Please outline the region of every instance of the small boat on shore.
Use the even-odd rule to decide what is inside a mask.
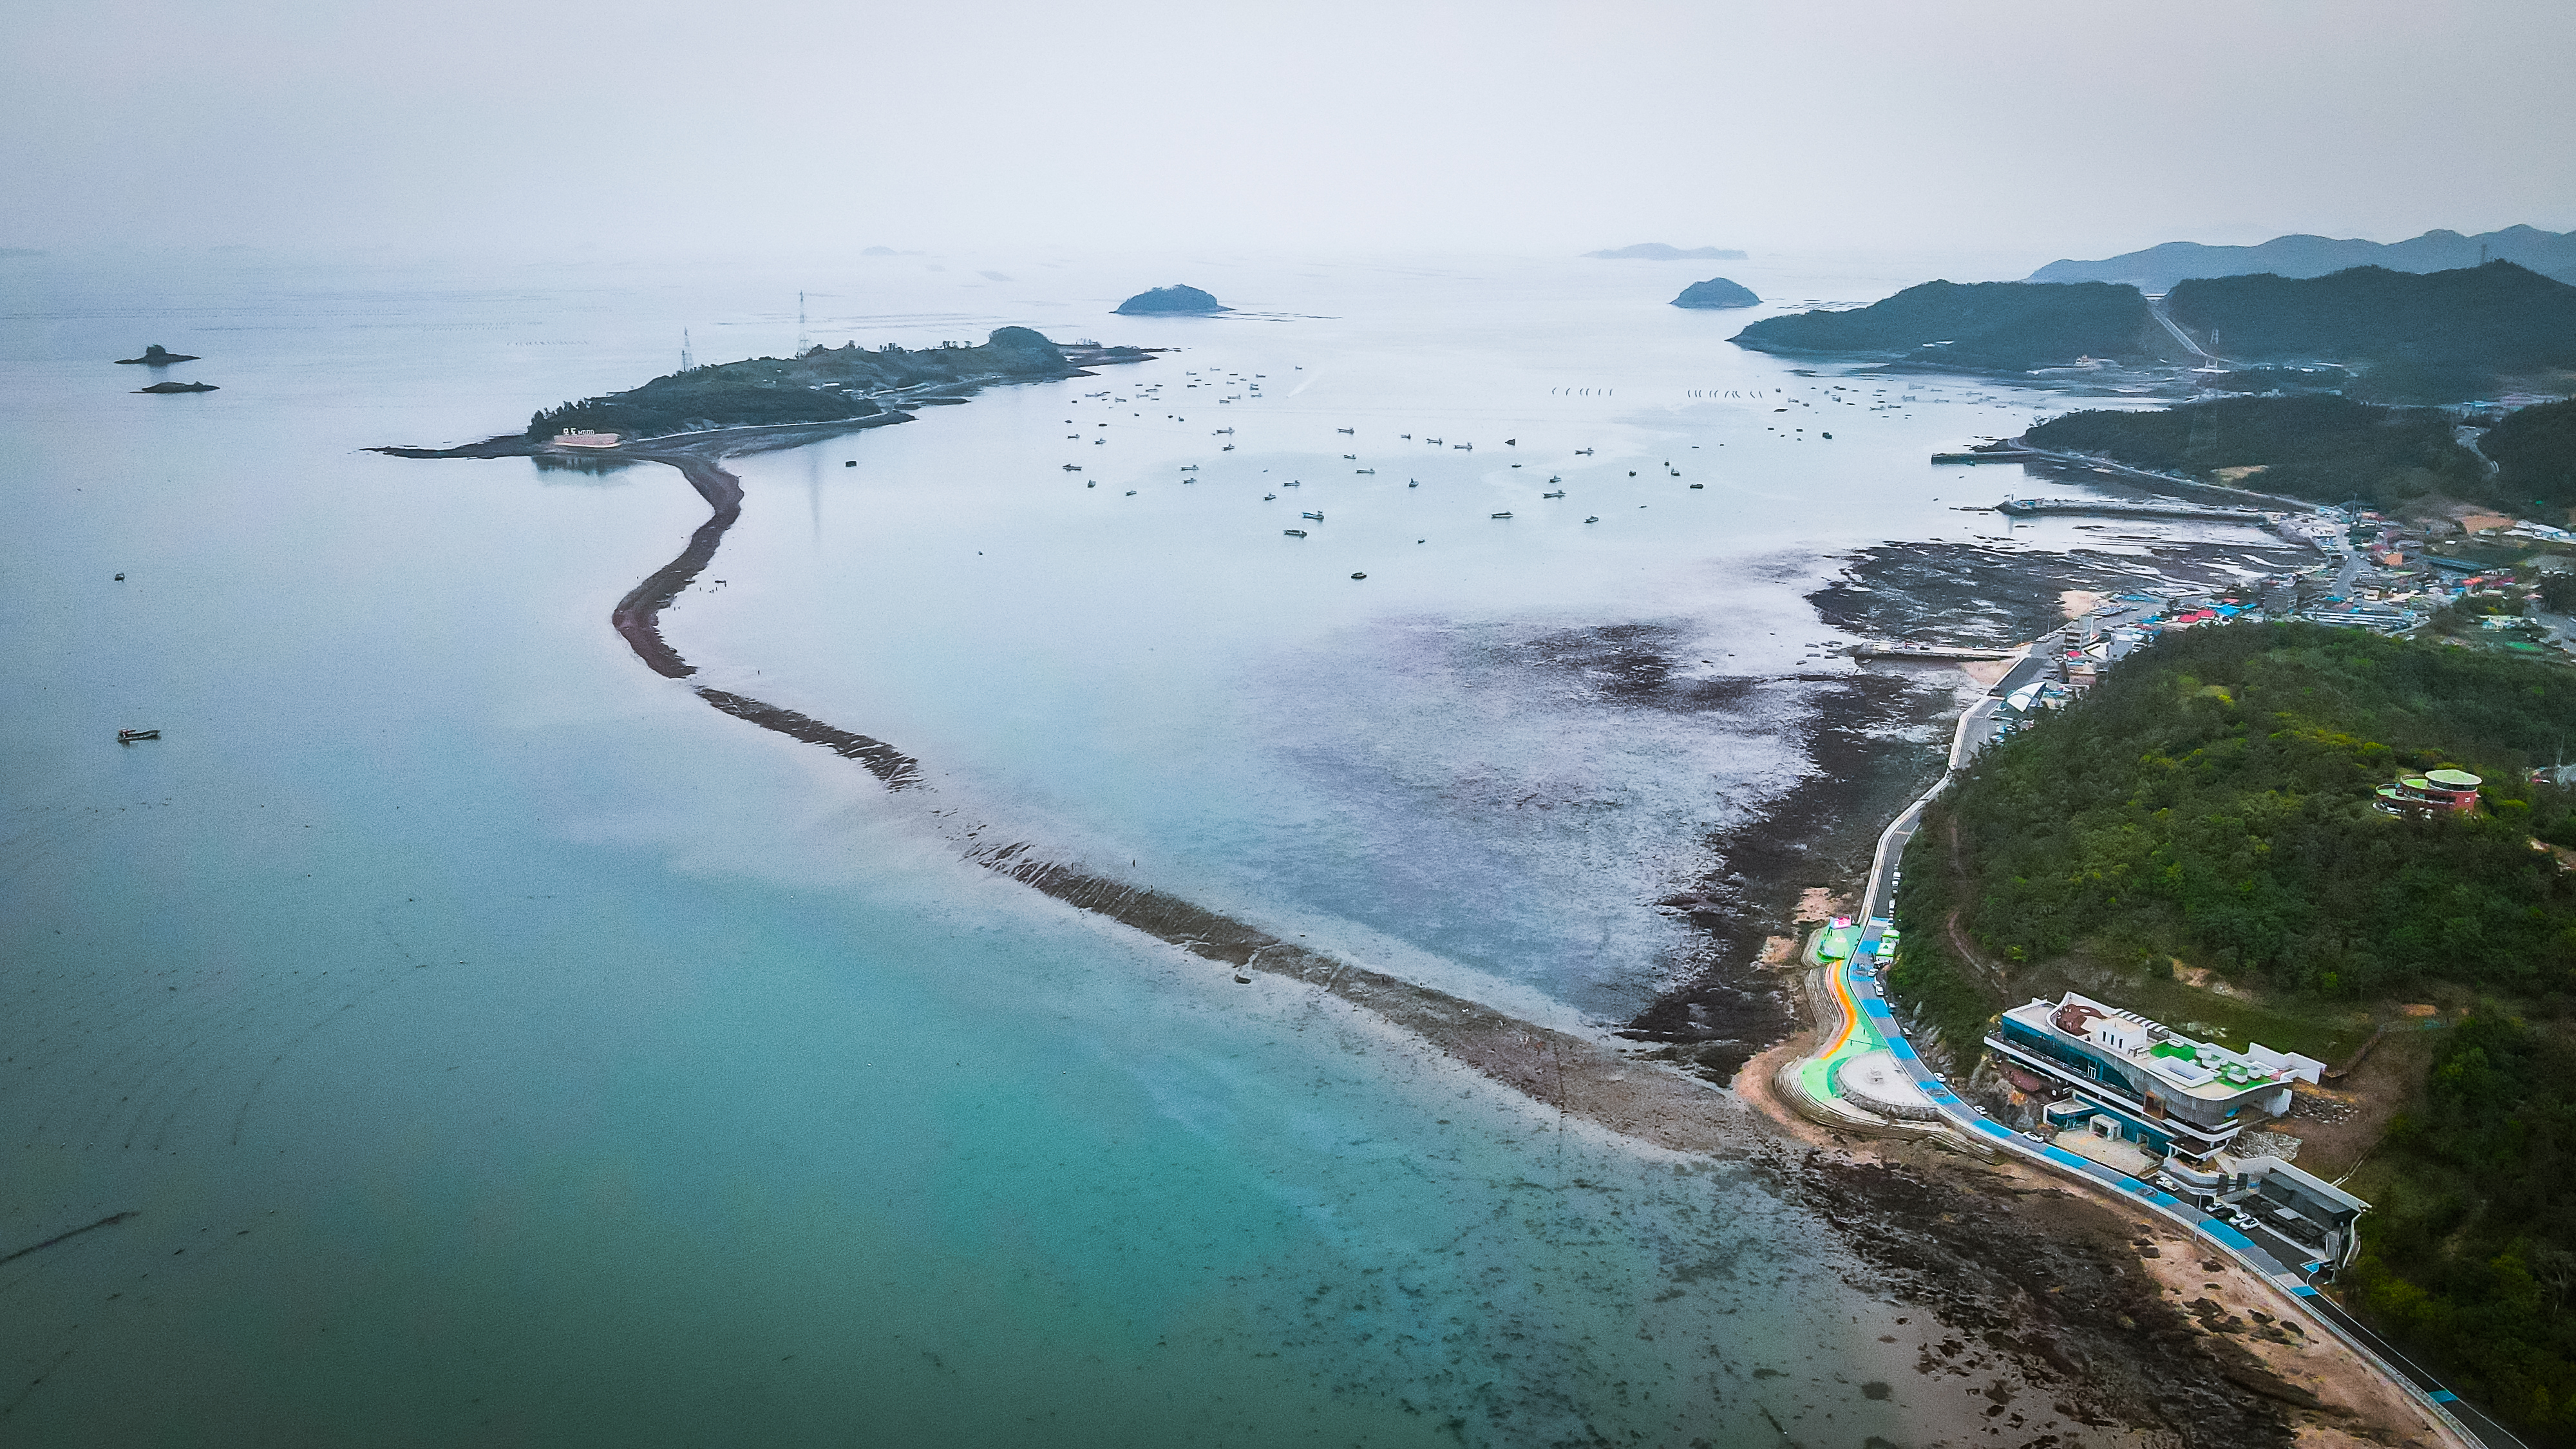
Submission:
[[[156,740],[160,738],[160,731],[156,728],[122,728],[117,731],[117,741],[123,745],[145,740]]]

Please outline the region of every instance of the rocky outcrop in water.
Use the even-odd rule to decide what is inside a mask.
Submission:
[[[1206,315],[1230,310],[1210,294],[1194,287],[1176,284],[1171,286],[1155,288],[1128,298],[1113,310],[1120,315]]]
[[[200,359],[196,356],[169,352],[159,344],[150,344],[141,356],[116,360],[117,364],[126,365],[135,364],[151,366],[161,366]]]
[[[1728,279],[1720,277],[1693,283],[1674,299],[1671,306],[1696,309],[1722,309],[1757,305],[1760,300],[1754,292]]]
[[[136,390],[139,394],[174,394],[207,392],[218,390],[215,385],[200,383],[161,382]]]

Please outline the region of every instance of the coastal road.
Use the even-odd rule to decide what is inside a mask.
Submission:
[[[2079,1177],[2125,1203],[2154,1212],[2194,1233],[2279,1288],[2316,1321],[2403,1387],[2469,1442],[2491,1449],[2527,1449],[2523,1442],[2376,1335],[2321,1292],[2310,1279],[2321,1268],[2295,1243],[2263,1229],[2260,1241],[2159,1187],[2007,1127],[1961,1097],[1923,1062],[1886,997],[1877,970],[1905,847],[1919,826],[1922,812],[1994,736],[2004,703],[1988,695],[1964,712],[1956,729],[1948,770],[1935,786],[1892,821],[1880,838],[1862,900],[1863,937],[1849,956],[1833,965],[1841,992],[1888,1044],[1888,1050],[1952,1129],[1968,1140],[2053,1170]],[[2054,642],[2053,636],[2032,647],[2034,658]]]
[[[2171,318],[2166,310],[2164,296],[2149,299],[2150,311],[2160,325],[2193,355],[2207,365],[2223,365],[2223,360],[2208,352]]]

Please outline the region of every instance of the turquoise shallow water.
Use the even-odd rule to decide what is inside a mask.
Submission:
[[[957,864],[914,805],[862,771],[719,715],[640,667],[605,626],[607,604],[681,541],[701,507],[667,470],[541,476],[524,463],[402,463],[353,450],[514,427],[526,409],[667,367],[666,334],[698,326],[700,355],[776,349],[776,299],[735,274],[46,264],[10,278],[0,370],[16,404],[0,426],[14,512],[1,597],[17,686],[0,699],[10,759],[0,848],[0,1253],[124,1211],[137,1216],[0,1266],[0,1438],[33,1444],[1931,1442],[1966,1414],[1910,1372],[1924,1322],[1899,1328],[1836,1244],[1758,1168],[1679,1160],[1569,1126],[1362,1018],[1272,982],[1241,988],[1203,964]],[[1641,621],[1793,664],[1805,564],[1778,562],[1799,526],[1756,508],[1603,544],[1571,525],[1376,567],[1366,597],[1334,553],[1289,566],[1245,479],[1194,484],[1149,528],[1092,516],[1203,441],[1194,431],[1080,446],[1140,471],[1077,495],[1050,452],[1070,390],[1022,389],[911,426],[749,462],[746,523],[671,622],[675,642],[764,696],[888,737],[940,771],[937,806],[977,812],[1377,962],[1579,1025],[1651,989],[1666,928],[1638,901],[1662,879],[1703,866],[1710,823],[1798,775],[1798,700],[1671,719],[1629,717],[1581,679],[1534,672],[1527,638]],[[1503,275],[1559,310],[1462,328],[1438,344],[1481,381],[1387,353],[1398,322],[1313,321],[1337,274],[1345,300],[1396,294],[1360,270],[1230,265],[1309,321],[1244,319],[1243,367],[1294,338],[1319,382],[1293,411],[1238,425],[1250,467],[1335,462],[1334,416],[1419,381],[1411,400],[1442,429],[1495,402],[1527,365],[1582,342],[1594,273]],[[1034,319],[1063,336],[1117,327],[1088,310],[1107,283],[1070,268],[1049,293],[967,296],[952,277],[912,272],[842,306],[863,337],[931,340]],[[1587,421],[1604,457],[1720,437],[1751,444],[1746,416],[1606,411]],[[201,398],[132,398],[138,369],[100,366],[150,340],[205,354]],[[1346,487],[1355,543],[1400,554],[1412,499]],[[1655,374],[1682,337],[1642,310],[1624,367]],[[1439,459],[1456,513],[1521,483]],[[1415,297],[1414,334],[1477,278]],[[119,748],[118,724],[157,724],[158,744]]]

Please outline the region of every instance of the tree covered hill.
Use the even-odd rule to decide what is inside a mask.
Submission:
[[[1978,758],[1946,805],[1974,892],[1964,904],[1967,929],[2009,960],[2031,960],[2076,948],[2168,954],[2279,988],[2361,996],[2433,979],[2522,993],[2576,992],[2576,877],[2530,843],[2535,834],[2576,847],[2576,795],[2522,782],[2531,765],[2548,762],[2576,725],[2576,672],[2487,654],[2300,623],[2187,630],[2131,657],[2081,700]],[[2472,818],[2419,821],[2379,814],[2372,791],[2399,773],[2449,765],[2483,775],[2485,808]]]
[[[2136,288],[2109,284],[1954,283],[1934,280],[1861,308],[1813,311],[1758,320],[1731,339],[1739,345],[1766,352],[1838,355],[1966,370],[2022,370],[2073,363],[2085,356],[2132,364],[2179,360],[2179,347],[2154,320]]]
[[[2219,469],[2254,466],[2265,470],[2245,485],[2331,505],[2359,496],[2384,509],[2433,492],[2482,501],[2496,492],[2479,457],[2455,441],[2453,417],[2435,409],[2375,406],[2328,393],[2296,396],[2226,398],[2153,411],[2088,410],[2069,413],[2036,425],[2023,436],[2034,447],[2099,455],[2136,466],[2212,479]]]
[[[718,427],[836,421],[875,415],[884,408],[862,394],[872,391],[994,379],[1029,380],[1070,376],[1074,370],[1061,348],[1033,329],[1004,326],[980,346],[951,345],[915,351],[890,345],[871,351],[851,343],[837,349],[817,346],[794,358],[759,358],[701,367],[656,378],[636,388],[540,411],[531,417],[527,437],[540,440],[568,430],[598,430],[639,438]]]
[[[2496,492],[2502,501],[2514,506],[2532,505],[2576,509],[2576,399],[2516,410],[2479,440],[2479,450],[2500,467]]]
[[[2480,652],[2297,623],[2187,630],[2132,656],[2083,699],[1980,755],[1911,841],[1896,911],[1905,942],[1890,981],[1900,1002],[1955,1049],[1971,1051],[2006,992],[1953,942],[2002,958],[2011,976],[2077,957],[2145,984],[2179,961],[2260,991],[2274,1019],[2328,1015],[2371,1000],[2484,999],[2435,1049],[2428,1076],[2350,1185],[2379,1206],[2362,1220],[2364,1250],[2348,1280],[2352,1304],[2484,1407],[2544,1445],[2576,1442],[2576,873],[2533,840],[2576,848],[2576,791],[2524,783],[2576,730],[2576,671]],[[2447,765],[2483,775],[2482,807],[2469,817],[2416,820],[2377,813],[2371,792],[2397,773]]]
[[[2505,261],[2483,266],[2420,274],[2364,266],[2311,279],[2253,275],[2183,281],[2167,295],[2168,312],[2223,356],[2248,361],[2329,361],[2365,369],[2364,385],[2374,396],[2442,402],[2494,394],[2508,378],[2576,367],[2576,288]]]

